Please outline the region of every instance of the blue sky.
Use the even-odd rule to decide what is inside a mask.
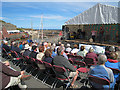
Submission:
[[[18,27],[29,28],[31,28],[31,21],[32,19],[33,27],[34,29],[38,29],[41,28],[41,14],[43,17],[43,28],[46,29],[61,29],[65,22],[69,20],[69,19],[74,17],[93,6],[97,4],[99,2],[2,2],[2,17],[0,17],[2,19],[7,22],[14,24]],[[100,3],[114,6],[118,6],[118,3],[116,2],[100,2]]]

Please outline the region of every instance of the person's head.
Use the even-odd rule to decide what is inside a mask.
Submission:
[[[45,52],[45,57],[51,57],[52,54],[52,50],[51,49],[47,49]]]
[[[110,55],[110,59],[116,60],[118,57],[117,53],[115,52],[111,52]]]
[[[30,46],[27,44],[26,43],[24,48],[25,50],[30,49]]]
[[[18,47],[18,44],[17,41],[14,45],[14,47]]]
[[[110,46],[106,46],[105,49],[105,51],[109,51]]]
[[[8,41],[5,40],[4,43],[6,45],[8,45]]]
[[[120,51],[120,46],[118,47],[116,47],[116,51]]]
[[[98,57],[98,64],[100,65],[104,65],[105,63],[106,61],[107,63],[107,59],[106,55],[102,54],[101,53]]]
[[[75,43],[74,48],[78,48],[78,45],[76,44]]]
[[[51,43],[48,43],[48,47],[51,47]]]
[[[83,51],[85,48],[85,46],[81,46],[80,51]]]
[[[39,48],[39,52],[44,52],[44,46],[40,46]]]
[[[70,47],[70,46],[69,42],[66,46],[69,47]]]
[[[58,47],[60,48],[57,48],[57,53],[58,55],[62,55],[63,53],[61,52],[63,52],[62,48]]]
[[[37,51],[37,46],[33,45],[35,46],[32,46],[32,50],[35,51]]]
[[[48,47],[48,43],[46,42],[44,42],[44,46],[47,47]]]
[[[23,42],[19,42],[19,45],[23,44],[21,43]]]
[[[114,46],[110,46],[109,51],[111,52],[115,52],[115,47]]]
[[[95,51],[94,50],[94,49],[90,47],[89,51],[90,53]]]

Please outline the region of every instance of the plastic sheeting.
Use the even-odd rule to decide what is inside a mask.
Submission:
[[[71,19],[64,23],[67,25],[72,25],[76,24],[74,25],[79,24],[109,24],[113,23],[117,24],[118,22],[118,7],[111,6],[99,4],[96,5],[91,8],[90,8],[77,16],[75,16],[75,17]]]

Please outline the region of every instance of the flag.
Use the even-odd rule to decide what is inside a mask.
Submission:
[[[62,36],[62,31],[60,31],[59,36]]]

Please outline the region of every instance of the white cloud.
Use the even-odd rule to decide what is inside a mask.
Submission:
[[[119,0],[2,0],[2,2],[119,2]]]
[[[45,19],[50,19],[61,20],[68,19],[70,17],[66,17],[58,15],[42,15],[42,17]],[[34,15],[36,16],[31,16],[29,17],[36,18],[41,18],[41,16],[41,15]]]
[[[4,17],[0,17],[1,20],[7,19],[9,18]]]

